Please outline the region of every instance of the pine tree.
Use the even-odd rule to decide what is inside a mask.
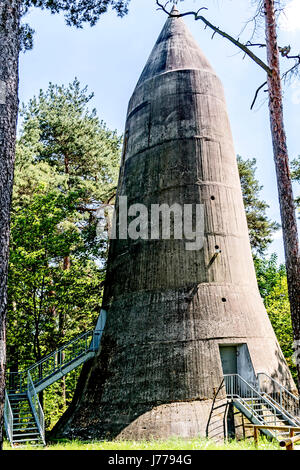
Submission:
[[[260,198],[260,192],[263,188],[259,183],[255,176],[256,168],[256,158],[243,160],[241,156],[238,156],[237,158],[243,196],[243,199],[246,213],[251,247],[254,255],[263,255],[272,241],[272,234],[279,228],[279,224],[267,218],[266,211],[269,207],[267,203]]]

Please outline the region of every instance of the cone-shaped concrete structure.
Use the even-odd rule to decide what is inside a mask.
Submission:
[[[293,390],[294,385],[258,291],[249,240],[236,159],[223,91],[220,81],[181,19],[177,17],[167,20],[140,78],[129,104],[117,199],[117,207],[121,196],[128,196],[128,206],[141,202],[150,209],[151,204],[203,204],[205,226],[204,247],[190,252],[186,247],[186,240],[116,239],[111,242],[103,307],[107,312],[107,321],[99,352],[85,378],[71,416],[65,420],[64,434],[85,438],[127,437],[131,438],[204,435],[212,398],[223,377],[223,372],[237,372],[253,384],[257,372],[265,372]]]

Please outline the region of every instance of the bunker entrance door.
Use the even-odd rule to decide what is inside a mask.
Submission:
[[[235,345],[219,345],[223,374],[226,375],[237,374],[249,384],[255,388],[257,388],[257,380],[255,372],[252,363],[247,344],[239,344]]]
[[[237,374],[237,346],[220,346],[220,352],[223,371],[223,375],[230,374]]]

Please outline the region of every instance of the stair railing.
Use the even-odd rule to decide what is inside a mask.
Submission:
[[[275,427],[277,424],[281,425],[281,423],[278,419],[278,411],[281,416],[289,422],[290,418],[286,413],[284,409],[278,409],[278,407],[268,399],[266,395],[262,395],[259,391],[255,390],[247,381],[237,374],[225,374],[224,377],[226,388],[227,397],[233,399],[238,399],[249,412],[257,419],[259,423],[266,424],[263,414],[259,414],[256,410],[254,405],[256,405],[258,399],[266,406],[273,416]],[[275,438],[277,433],[275,432]]]
[[[11,394],[18,394],[23,393],[27,395],[42,440],[45,446],[45,426],[43,409],[39,401],[37,392],[35,387],[65,367],[70,365],[80,358],[89,353],[93,353],[91,357],[98,351],[106,319],[106,312],[103,312],[100,324],[98,318],[97,328],[86,332],[78,336],[55,351],[49,354],[33,365],[26,370],[21,372],[7,372],[7,392]],[[5,402],[4,413],[5,427],[9,440],[13,446],[13,416],[8,395],[5,391]]]
[[[6,433],[11,445],[13,446],[13,414],[8,395],[6,391],[5,390],[5,395],[4,414],[4,422]]]
[[[47,355],[28,369],[30,373],[34,385],[37,385],[41,383],[46,379],[88,352],[95,351],[99,346],[98,338],[100,338],[101,331],[94,330],[90,330],[73,339],[53,352]]]
[[[212,433],[210,428],[212,424],[216,424],[212,420],[215,411],[223,408],[223,413],[222,411],[223,418],[221,419],[223,431],[224,438],[227,438],[227,428],[226,421],[228,406],[228,402],[225,397],[226,397],[226,393],[221,391],[225,387],[224,378],[220,384],[218,388],[214,394],[213,400],[209,416],[206,427],[206,438],[212,437],[215,439],[220,433],[220,426],[215,427],[212,431],[216,431],[217,428],[217,435]],[[223,396],[218,399],[219,394]],[[220,418],[218,420],[220,423]],[[221,404],[218,403],[221,402]]]
[[[37,426],[38,426],[39,432],[44,445],[46,444],[45,441],[45,428],[44,415],[43,410],[38,398],[31,376],[30,372],[28,370],[28,378],[27,382],[28,386],[27,394]]]
[[[100,343],[103,331],[104,330],[93,330],[93,333],[90,345],[89,346],[89,350],[95,352],[97,352],[99,348]]]
[[[299,398],[292,393],[285,387],[266,373],[258,373],[257,376],[260,393],[268,395],[269,398],[276,403],[288,413],[300,424],[300,419]]]
[[[27,371],[22,371],[20,372],[7,372],[6,375],[6,388],[9,394],[10,393],[26,393],[27,387]]]

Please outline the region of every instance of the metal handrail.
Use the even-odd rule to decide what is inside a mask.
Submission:
[[[92,336],[92,334],[94,330],[88,330],[88,331],[81,334],[77,336],[68,342],[64,344],[54,351],[43,357],[37,362],[35,363],[27,369],[27,371],[33,368],[34,367],[39,365],[44,362],[48,359],[53,356],[54,353],[58,353],[65,349],[66,347],[75,343],[86,336]]]
[[[259,378],[259,376],[264,376],[266,377],[277,386],[287,394],[293,399],[299,403],[299,397],[290,392],[289,390],[276,380],[264,372],[261,372],[257,374],[258,380]],[[260,383],[258,381],[259,385],[260,387]]]
[[[99,346],[100,336],[103,330],[90,330],[73,339],[59,348],[28,368],[26,372],[30,372],[32,380],[35,385],[39,384],[55,373],[73,362],[84,354],[90,352],[95,352]]]
[[[27,395],[38,427],[41,438],[45,446],[45,426],[44,415],[42,407],[39,400],[29,371],[28,372],[28,386]]]
[[[68,348],[77,344],[84,339],[84,347],[78,351],[72,356],[72,360],[84,353],[89,351],[94,352],[98,350],[105,322],[102,329],[89,330],[81,334],[64,344],[54,351],[48,354],[26,369],[18,372],[7,372],[7,387],[8,391],[18,393],[27,391],[27,383],[28,371],[32,373],[33,369],[36,369],[51,359],[56,355],[57,359],[56,363],[60,369],[62,365],[65,365],[71,361],[69,360],[62,363],[60,361],[62,353]],[[88,337],[92,337],[89,344]],[[32,376],[34,384],[36,379]]]
[[[13,446],[13,414],[8,395],[6,391],[5,390],[5,395],[4,414],[4,422],[7,435],[11,445]]]
[[[224,377],[214,395],[212,404],[209,416],[206,427],[206,438],[209,438],[209,430],[214,410],[216,409],[220,409],[221,407],[225,407],[225,411],[223,417],[223,424],[224,436],[227,436],[227,432],[225,424],[227,407],[228,404],[227,401],[221,405],[216,407],[215,406],[216,401],[218,396],[220,392],[224,386]]]
[[[267,397],[256,390],[243,378],[237,374],[226,374],[224,376],[227,396],[234,398],[238,398],[246,407],[250,408],[252,415],[254,415],[259,422],[263,424],[265,422],[263,416],[258,414],[253,406],[253,399],[259,399],[267,405],[269,409],[271,409],[273,413],[275,426],[277,421],[277,411],[280,411],[280,413],[286,421],[290,421],[290,417],[286,413],[284,409],[279,410]]]
[[[18,372],[7,372],[6,375],[6,381],[7,385],[6,387],[9,393],[25,393],[27,389],[27,371],[22,371]]]
[[[266,373],[265,372],[261,372],[257,374],[257,377],[264,375],[265,376],[274,383],[278,386],[286,393],[292,397],[294,399],[299,402],[299,397],[290,392],[289,390],[275,379],[270,376]]]
[[[268,400],[272,402],[280,411],[281,412],[283,411],[290,419],[292,421],[299,427],[300,427],[300,421],[297,416],[290,411],[283,407],[283,405],[281,404],[270,395],[266,393],[263,392],[263,396],[267,396]]]
[[[299,421],[296,417],[300,415],[300,408],[299,410],[300,403],[299,398],[292,393],[285,387],[276,380],[271,377],[267,374],[263,372],[257,374],[259,388],[261,392],[266,394],[282,408],[286,410],[291,416],[299,422]],[[263,390],[261,384],[260,379],[261,375],[267,378],[269,382],[271,382],[274,391],[270,391],[270,390],[267,386],[265,391]]]
[[[101,319],[99,315],[96,329],[85,332],[76,337],[53,352],[47,355],[24,371],[7,373],[8,381],[7,391],[12,395],[26,394],[28,398],[42,441],[45,446],[45,423],[43,410],[38,398],[36,387],[44,382],[47,387],[46,381],[52,377],[57,381],[57,377],[55,374],[59,371],[63,375],[69,372],[68,367],[72,365],[75,367],[96,353],[99,347],[106,320],[106,312],[101,310]],[[5,399],[5,408],[4,412],[5,426],[9,440],[13,446],[13,416],[8,395],[6,392]]]

